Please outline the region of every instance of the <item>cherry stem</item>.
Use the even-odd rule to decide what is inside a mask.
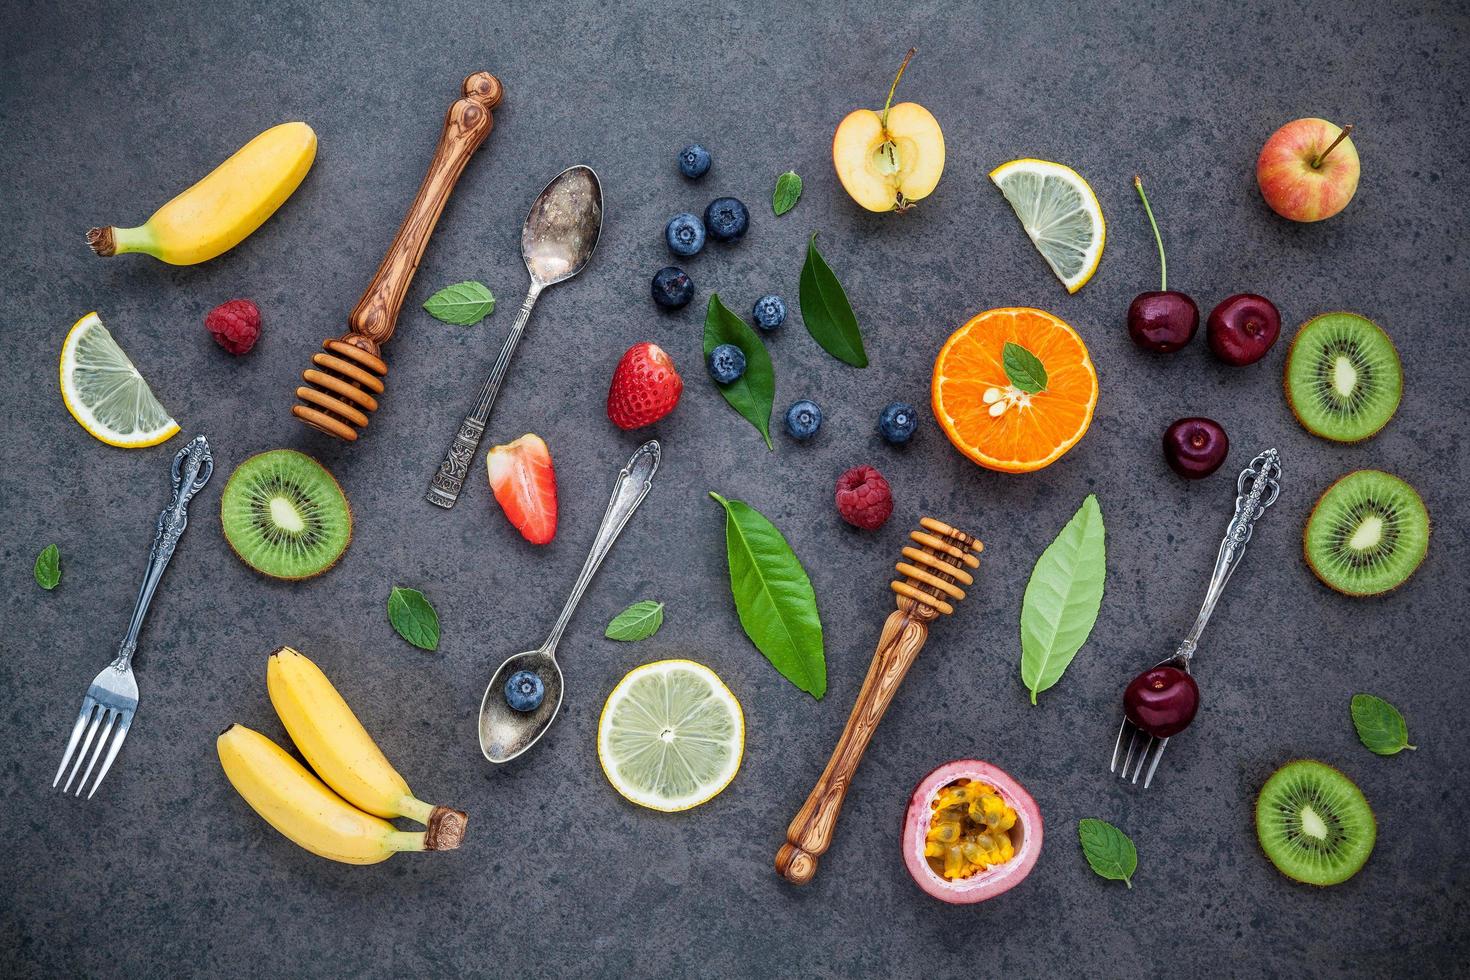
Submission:
[[[1341,131],[1334,141],[1320,154],[1315,157],[1311,163],[1312,169],[1318,169],[1322,163],[1326,158],[1341,142],[1349,137],[1355,128],[1354,124],[1347,124]]]
[[[917,52],[917,47],[911,47],[904,58],[890,88],[880,122],[886,131],[886,127],[889,111],[898,84],[903,75],[910,60]]]
[[[1161,291],[1167,291],[1167,268],[1165,252],[1160,233],[1148,200],[1144,191],[1140,175],[1135,175],[1133,183],[1141,199],[1155,238],[1159,255],[1161,271]]]

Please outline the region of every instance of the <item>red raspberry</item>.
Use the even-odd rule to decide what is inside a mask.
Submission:
[[[261,318],[257,305],[247,299],[236,299],[224,303],[210,311],[205,318],[205,325],[219,345],[232,354],[237,356],[249,352],[258,340],[261,329]]]
[[[836,504],[843,519],[852,525],[867,530],[876,530],[886,522],[893,510],[893,500],[890,485],[874,466],[859,465],[841,474],[836,485]]]
[[[639,428],[653,423],[669,414],[679,402],[683,385],[671,358],[656,344],[645,342],[630,347],[616,366],[609,391],[606,406],[609,419],[620,428],[626,430]]]

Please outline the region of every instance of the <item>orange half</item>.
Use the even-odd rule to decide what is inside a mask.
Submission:
[[[1056,461],[1081,439],[1091,423],[1098,396],[1097,375],[1083,340],[1073,328],[1050,313],[1034,308],[999,308],[979,313],[951,335],[936,358],[932,383],[932,407],[937,420],[954,446],[974,462],[989,469],[1014,473],[1037,471]],[[1048,376],[1045,390],[1029,395],[1012,386],[1003,366],[1003,350],[1008,341],[1026,348],[1040,360]]]

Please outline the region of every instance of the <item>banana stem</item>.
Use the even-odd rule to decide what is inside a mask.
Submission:
[[[916,47],[911,47],[904,58],[890,88],[881,118],[881,123],[885,131],[889,112],[897,86],[910,60],[916,53]]]
[[[405,795],[398,805],[399,813],[404,817],[423,824],[428,824],[433,811],[435,807],[409,795]]]
[[[1167,268],[1165,252],[1160,233],[1148,200],[1144,191],[1140,176],[1135,175],[1133,183],[1141,199],[1154,235],[1159,255],[1161,272],[1161,291],[1167,291]]]
[[[137,252],[154,254],[155,243],[153,234],[146,225],[133,228],[121,228],[110,226],[90,229],[87,234],[87,242],[97,255],[104,257]]]

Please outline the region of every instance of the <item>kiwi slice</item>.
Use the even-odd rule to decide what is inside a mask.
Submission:
[[[1352,779],[1330,766],[1314,760],[1295,760],[1281,767],[1263,785],[1256,804],[1256,828],[1261,848],[1280,872],[1297,881],[1317,885],[1338,884],[1353,876],[1366,862],[1376,841],[1376,822],[1368,801]]]
[[[1430,529],[1429,514],[1420,496],[1408,483],[1393,475],[1375,470],[1358,470],[1341,478],[1324,492],[1309,515],[1304,532],[1305,559],[1319,579],[1337,591],[1356,596],[1374,595],[1393,590],[1410,577],[1426,555]]]
[[[1308,320],[1297,332],[1286,360],[1285,389],[1290,407],[1302,425],[1311,433],[1338,442],[1358,442],[1375,434],[1390,420],[1399,405],[1403,384],[1402,366],[1396,349],[1387,334],[1369,319],[1350,312],[1332,312]]]
[[[345,495],[331,474],[313,458],[292,450],[272,450],[251,457],[236,467],[224,489],[221,502],[221,517],[225,537],[238,557],[253,569],[277,579],[306,579],[323,573],[337,562],[351,541],[352,515]]]

